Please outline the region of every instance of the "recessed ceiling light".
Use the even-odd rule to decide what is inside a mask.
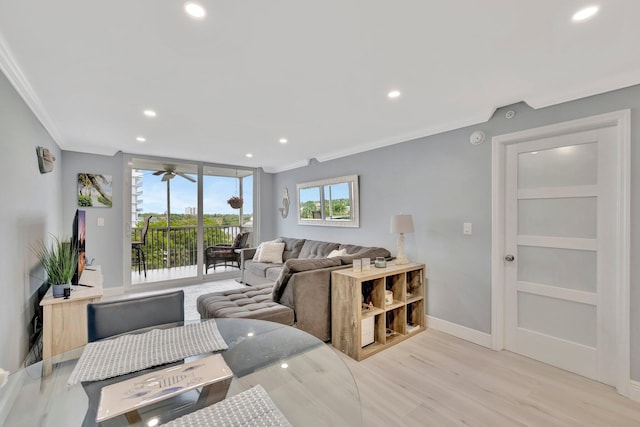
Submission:
[[[197,3],[193,2],[187,2],[184,6],[185,12],[189,15],[194,18],[203,19],[206,15],[206,11],[203,6]]]
[[[397,98],[401,95],[401,92],[397,90],[391,90],[387,95],[388,97],[392,99]]]
[[[598,12],[599,8],[598,6],[590,6],[582,9],[578,11],[572,16],[572,20],[575,22],[583,21],[588,19],[595,15]]]
[[[141,142],[146,142],[146,138],[142,137],[136,137],[136,139],[137,141],[143,143]]]
[[[148,117],[156,117],[157,113],[155,111],[148,109],[143,111],[144,115]]]
[[[247,152],[246,157],[251,158],[253,157],[253,154],[252,153],[248,153]]]
[[[279,141],[281,144],[285,144],[289,141],[285,138],[280,138]]]

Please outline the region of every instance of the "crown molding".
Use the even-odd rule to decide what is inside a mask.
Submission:
[[[422,129],[417,131],[379,140],[369,143],[362,144],[322,155],[316,157],[319,162],[323,162],[376,149],[410,141],[446,132],[456,130],[486,122],[491,118],[496,109],[492,108],[482,113],[466,117],[462,119],[432,127]]]
[[[264,166],[263,168],[264,172],[269,173],[278,173],[298,168],[308,166],[310,160],[303,160],[292,163],[288,163],[290,164],[279,166],[280,165],[270,166]]]
[[[324,162],[385,147],[410,141],[450,131],[456,130],[486,122],[492,117],[496,110],[495,107],[477,115],[467,117],[463,119],[433,127],[422,129],[418,131],[379,140],[368,143],[347,147],[337,151],[333,151],[316,157],[317,162]],[[302,160],[285,165],[276,165],[268,167],[264,167],[265,172],[272,173],[278,173],[309,165],[309,160]]]
[[[565,91],[553,91],[548,95],[537,96],[533,95],[527,97],[523,100],[534,109],[539,109],[572,101],[606,93],[640,84],[639,71],[634,69],[632,72],[621,73],[616,75],[610,75],[605,78],[595,82],[589,86],[577,88],[571,88]]]
[[[63,148],[61,143],[62,139],[53,121],[49,116],[35,92],[22,72],[3,37],[0,34],[0,69],[5,75],[9,81],[46,130],[57,145]]]

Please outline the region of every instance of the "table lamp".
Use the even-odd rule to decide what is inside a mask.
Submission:
[[[399,233],[397,244],[397,256],[395,260],[395,265],[407,264],[409,261],[405,255],[403,247],[404,243],[404,233],[414,233],[414,228],[412,215],[406,214],[398,214],[391,217],[391,233]]]

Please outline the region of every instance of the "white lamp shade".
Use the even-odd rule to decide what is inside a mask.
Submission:
[[[400,214],[391,216],[391,233],[414,233],[414,227],[412,217],[412,215],[408,214]]]

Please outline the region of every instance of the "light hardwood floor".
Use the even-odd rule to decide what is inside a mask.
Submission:
[[[428,330],[408,340],[360,362],[355,361],[342,354],[343,359],[352,372],[358,386],[363,409],[363,427],[411,426],[612,426],[640,426],[640,404],[617,394],[611,387],[506,351],[496,352],[433,330]]]

